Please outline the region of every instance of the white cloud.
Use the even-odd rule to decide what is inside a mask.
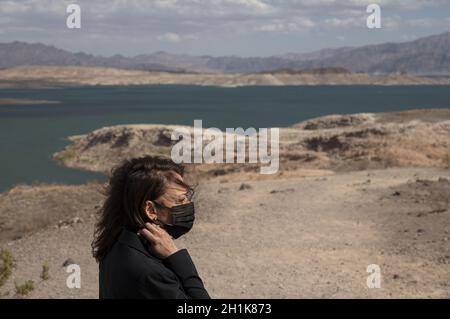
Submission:
[[[315,26],[315,23],[311,19],[303,17],[304,18],[298,18],[290,20],[291,21],[275,20],[271,21],[271,23],[259,25],[259,24],[253,27],[253,30],[261,32],[281,32],[285,33],[303,31],[311,28]]]
[[[324,24],[327,26],[336,27],[350,27],[348,26],[356,27],[360,26],[365,25],[365,17],[361,15],[361,17],[340,18],[336,18],[336,17],[324,20]]]
[[[176,43],[189,40],[195,40],[199,38],[195,35],[182,35],[175,33],[169,32],[157,36],[157,39],[160,41],[168,42],[172,43]]]
[[[419,19],[414,19],[407,21],[407,24],[413,27],[428,28],[432,27],[438,23],[440,22],[435,20],[437,19],[421,18]]]
[[[9,1],[1,1],[0,4],[0,11],[2,15],[14,14],[21,13],[28,11],[30,8],[25,2]]]
[[[400,28],[403,23],[403,18],[402,20],[401,16],[395,15],[394,16],[384,17],[382,19],[382,28],[395,29]]]
[[[174,43],[182,41],[181,40],[181,36],[175,33],[166,33],[162,35],[160,35],[156,38],[161,41],[172,42]]]

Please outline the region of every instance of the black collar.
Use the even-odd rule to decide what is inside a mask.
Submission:
[[[125,228],[124,228],[120,234],[118,240],[119,242],[124,244],[137,250],[142,253],[148,257],[153,258],[160,260],[160,258],[153,253],[150,249],[149,243],[148,243],[146,239],[135,233]]]

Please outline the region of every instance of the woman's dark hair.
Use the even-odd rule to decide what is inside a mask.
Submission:
[[[147,156],[143,157],[126,160],[114,169],[105,190],[106,199],[98,212],[98,220],[96,224],[92,246],[93,256],[99,262],[104,258],[115,242],[122,229],[126,228],[132,231],[136,231],[142,227],[148,220],[143,210],[145,201],[150,200],[152,201],[157,199],[165,193],[167,182],[173,182],[183,186],[188,190],[192,190],[190,186],[181,181],[174,173],[184,176],[184,166],[174,163],[171,159],[159,156]]]

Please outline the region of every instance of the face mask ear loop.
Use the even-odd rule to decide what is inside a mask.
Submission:
[[[167,225],[171,225],[173,224],[169,224],[162,222],[164,221],[159,220],[157,216],[153,219],[153,222],[159,221],[163,226]],[[152,202],[156,204],[156,206],[158,206],[162,208],[169,209],[170,211],[170,208],[163,205],[155,201]]]

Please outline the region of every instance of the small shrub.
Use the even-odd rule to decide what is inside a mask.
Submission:
[[[48,280],[50,278],[49,273],[49,267],[48,262],[45,262],[42,267],[41,278],[41,279],[46,280]]]
[[[19,284],[15,283],[16,290],[16,293],[21,295],[23,296],[27,295],[32,291],[34,290],[34,283],[32,280],[28,280],[24,284],[18,285]]]
[[[7,250],[2,250],[0,253],[0,287],[2,287],[6,282],[11,275],[14,267],[15,267],[15,262],[13,257],[11,253]]]

